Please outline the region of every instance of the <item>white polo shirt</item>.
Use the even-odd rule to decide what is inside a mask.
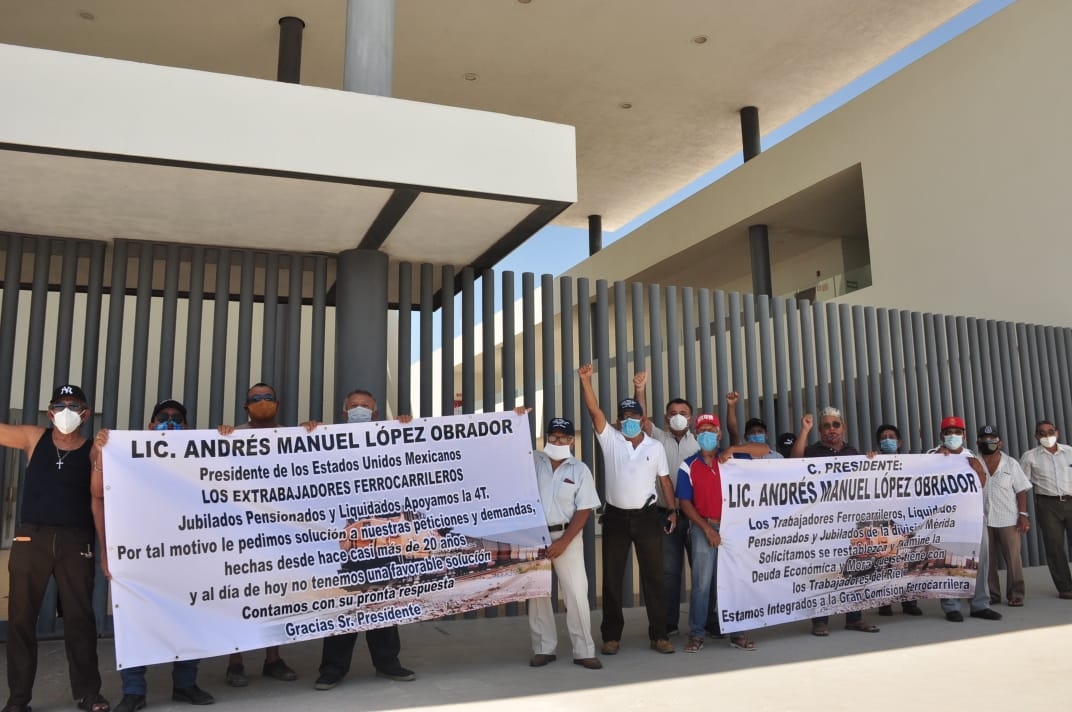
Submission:
[[[651,436],[663,446],[669,468],[672,487],[676,489],[678,470],[685,459],[699,452],[699,445],[691,431],[686,431],[680,440],[674,437],[673,433],[653,426]],[[661,507],[667,507],[661,488],[656,486],[657,504]]]
[[[1030,450],[1022,456],[1021,463],[1023,470],[1034,485],[1036,494],[1052,496],[1072,495],[1072,446],[1057,443],[1057,453],[1052,453],[1042,446]]]
[[[1017,505],[1016,494],[1031,488],[1031,483],[1017,461],[1002,452],[999,464],[995,471],[988,473],[986,484],[983,490],[987,525],[993,527],[1011,527],[1017,524],[1020,510]],[[985,470],[987,468],[985,459],[980,458]]]
[[[605,494],[607,503],[620,509],[640,509],[656,501],[657,477],[670,475],[665,450],[659,442],[645,434],[635,449],[632,443],[608,423],[602,433],[596,434],[604,456],[605,482]]]
[[[548,526],[568,525],[578,509],[597,509],[600,505],[593,477],[588,467],[582,462],[571,456],[561,463],[557,469],[553,469],[550,458],[543,451],[535,451],[534,458],[539,494]]]

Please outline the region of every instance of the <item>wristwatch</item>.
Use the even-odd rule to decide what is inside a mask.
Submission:
[[[1019,515],[1025,517],[1029,517],[1029,513],[1028,512],[1024,512],[1020,511],[1022,512],[1018,512]]]

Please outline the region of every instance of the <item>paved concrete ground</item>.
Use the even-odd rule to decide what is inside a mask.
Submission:
[[[682,653],[683,639],[674,638],[678,653],[663,656],[648,650],[643,609],[629,609],[621,654],[604,659],[605,669],[592,672],[571,664],[561,615],[559,660],[545,668],[530,669],[527,622],[524,617],[421,623],[402,628],[403,663],[419,672],[417,682],[401,683],[373,677],[362,635],[350,676],[332,692],[313,691],[320,646],[316,641],[284,647],[283,656],[300,675],[298,682],[282,683],[254,676],[248,689],[231,689],[223,684],[225,657],[202,661],[200,685],[217,696],[217,709],[237,712],[289,710],[496,710],[552,712],[556,710],[709,709],[760,711],[805,710],[857,710],[879,704],[888,709],[937,710],[987,709],[1058,710],[1072,689],[1072,601],[1057,599],[1045,567],[1028,569],[1028,595],[1025,608],[994,607],[1006,617],[998,623],[969,618],[959,624],[945,622],[936,600],[922,602],[926,616],[882,618],[870,611],[867,619],[883,627],[878,635],[841,630],[842,617],[831,619],[832,635],[824,640],[809,635],[806,621],[753,632],[760,648],[752,653],[731,649],[725,641],[710,640],[699,654]],[[62,641],[42,643],[34,710],[72,710]],[[190,706],[170,702],[169,666],[153,666],[149,673],[149,710],[192,710]],[[120,698],[118,673],[107,671],[103,692],[115,703]],[[114,664],[112,641],[101,641],[102,668]],[[260,653],[247,654],[247,670],[259,669]],[[599,612],[592,622],[598,632]]]

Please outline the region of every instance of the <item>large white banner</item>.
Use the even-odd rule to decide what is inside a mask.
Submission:
[[[909,599],[970,597],[974,590],[983,523],[982,495],[977,477],[963,456],[906,455],[773,460],[731,460],[720,467],[724,496],[717,578],[719,613],[723,632],[736,632],[818,616],[865,609]]]
[[[510,412],[397,422],[321,426],[310,433],[301,428],[238,430],[226,438],[215,431],[113,431],[104,452],[106,529],[119,668],[180,659],[199,658],[294,641],[417,621],[550,594],[550,563],[536,557],[550,542],[536,484],[527,417]]]

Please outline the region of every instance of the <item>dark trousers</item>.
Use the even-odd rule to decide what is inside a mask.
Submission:
[[[678,525],[670,534],[663,532],[662,537],[664,582],[667,602],[666,620],[668,628],[675,629],[679,627],[684,562],[687,555],[690,568],[692,564],[691,545],[689,541],[689,521],[679,514]],[[667,510],[659,507],[660,517],[666,517]]]
[[[7,655],[7,669],[10,705],[27,705],[31,700],[37,665],[36,623],[50,576],[55,578],[64,620],[64,634],[71,689],[75,699],[99,693],[101,685],[97,654],[97,633],[92,601],[95,567],[92,551],[94,536],[93,530],[23,524],[17,527],[9,559],[9,609]]]
[[[399,666],[400,638],[397,626],[391,626],[386,628],[367,630],[366,641],[374,668],[380,670],[389,670]],[[354,649],[358,634],[353,632],[325,638],[323,642],[322,657],[319,674],[333,674],[344,677],[350,669]]]
[[[1067,538],[1072,537],[1072,498],[1067,498],[1063,501],[1057,497],[1035,494],[1036,516],[1044,544],[1047,563],[1054,585],[1059,593],[1072,593],[1072,577],[1069,566],[1069,555],[1066,545]]]
[[[651,641],[667,638],[666,621],[667,608],[662,555],[662,528],[658,510],[653,506],[644,509],[624,510],[607,504],[603,518],[602,546],[603,562],[603,616],[601,632],[603,641],[619,641],[624,627],[623,608],[623,588],[630,544],[634,546],[639,567],[641,589],[645,602],[649,627],[648,634]]]

